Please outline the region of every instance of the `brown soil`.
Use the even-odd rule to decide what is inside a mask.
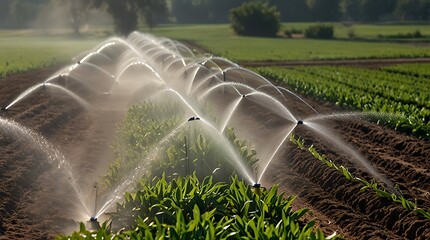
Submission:
[[[298,195],[294,206],[309,208],[311,213],[306,215],[307,220],[314,219],[327,235],[336,232],[349,239],[430,239],[430,221],[404,209],[400,206],[380,198],[370,191],[360,191],[360,185],[348,181],[340,174],[322,164],[305,151],[288,146],[283,152],[283,157],[272,165],[266,180],[280,185],[281,190],[289,194]],[[9,136],[0,136],[0,239],[49,239],[71,227],[76,229],[74,208],[68,206],[77,201],[64,176],[53,163],[46,162],[28,142],[18,140]],[[38,133],[52,143],[64,154],[81,186],[89,186],[84,191],[89,194],[94,183],[99,180],[103,170],[97,166],[107,166],[113,157],[109,147],[112,143],[115,126],[123,117],[122,107],[111,107],[124,100],[106,96],[93,96],[85,93],[82,97],[92,103],[93,107],[88,111],[66,96],[44,89],[40,94],[36,94],[17,105],[7,112],[0,112],[0,118],[14,121]],[[357,120],[327,122],[338,135],[355,146],[360,153],[380,172],[399,185],[404,195],[411,199],[416,198],[419,205],[426,208],[430,208],[430,143],[410,137],[374,124]],[[22,91],[48,77],[57,68],[49,68],[16,75],[0,80],[0,106],[5,106]],[[308,145],[313,144],[322,152],[335,161],[349,167],[353,173],[360,177],[369,177],[366,173],[347,160],[348,154],[336,154],[332,145],[327,145],[325,139],[317,137],[304,126],[298,126],[296,134],[306,139]],[[334,106],[305,97],[307,101],[322,113],[329,113],[340,110]],[[297,114],[304,117],[312,114],[307,107],[297,101],[289,101],[289,108]]]

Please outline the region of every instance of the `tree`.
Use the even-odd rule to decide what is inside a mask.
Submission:
[[[250,3],[245,3],[240,6],[236,8],[231,9],[231,19],[232,27],[235,32],[240,35],[256,36],[275,37],[280,28],[280,14],[275,6],[270,6],[261,2],[248,2]]]
[[[107,11],[112,17],[114,21],[115,27],[115,31],[120,34],[126,35],[133,31],[137,28],[139,17],[140,16],[145,20],[146,24],[150,27],[154,27],[156,23],[157,17],[167,14],[168,10],[166,0],[95,0],[95,5],[99,7],[105,7]]]
[[[338,21],[340,18],[340,0],[306,0],[306,2],[314,18],[314,20],[319,21]]]
[[[360,7],[363,18],[362,20],[369,21],[377,21],[382,16],[393,12],[395,8],[397,0],[362,0],[361,3],[361,7]]]
[[[153,0],[141,0],[136,2],[139,9],[141,15],[145,21],[146,25],[151,29],[156,26],[158,18],[167,16],[169,9],[168,11],[167,1]]]
[[[397,3],[395,11],[396,15],[400,17],[399,18],[403,20],[407,19],[416,20],[427,20],[429,16],[430,12],[430,0],[398,0]]]
[[[91,0],[51,0],[51,4],[56,8],[60,8],[64,10],[67,17],[67,21],[73,29],[73,34],[76,36],[80,36],[80,29],[85,21],[88,20],[89,11],[95,7],[95,1]]]
[[[9,7],[10,20],[15,27],[25,27],[36,18],[39,12],[42,1],[20,0],[14,0],[10,2]]]
[[[360,20],[361,16],[361,12],[360,9],[362,0],[342,0],[340,4],[340,10],[344,16],[346,20]]]

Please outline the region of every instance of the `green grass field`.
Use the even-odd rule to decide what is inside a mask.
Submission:
[[[219,24],[217,25],[173,25],[156,28],[153,33],[157,35],[180,40],[192,41],[218,55],[220,55],[235,61],[271,61],[296,60],[337,59],[389,58],[430,57],[430,48],[427,46],[421,46],[409,44],[359,41],[295,39],[271,38],[242,37],[235,35],[227,24]],[[372,34],[372,29],[363,25],[363,34]],[[399,29],[406,29],[406,27],[399,25],[394,25]],[[397,30],[388,30],[394,32]]]
[[[228,24],[217,24],[213,25],[163,25],[149,32],[156,35],[181,40],[192,41],[217,55],[225,57],[234,61],[277,61],[300,60],[334,59],[398,58],[423,57],[430,57],[430,49],[427,44],[407,44],[380,42],[333,40],[292,39],[274,38],[241,37],[234,34]],[[66,62],[83,51],[91,49],[106,38],[105,31],[99,30],[88,34],[82,39],[68,37],[67,31],[57,31],[45,36],[32,30],[0,30],[0,76],[42,67],[58,63]],[[355,36],[362,38],[375,38],[377,34],[387,35],[400,33],[404,34],[418,30],[425,35],[430,35],[430,26],[425,24],[405,25],[398,24],[372,25],[355,25],[348,27],[339,23],[335,25],[335,34],[337,38],[346,38],[349,30],[354,28]],[[304,29],[312,23],[295,23],[293,24],[285,24],[284,28]]]
[[[90,50],[103,40],[101,39],[94,38],[84,39],[78,39],[66,37],[54,36],[45,37],[32,34],[30,30],[7,30],[5,31],[0,31],[0,77],[19,72],[25,71],[55,64],[67,62],[83,51]]]

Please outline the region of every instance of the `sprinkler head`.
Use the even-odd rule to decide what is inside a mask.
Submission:
[[[87,229],[92,230],[92,231],[100,229],[100,223],[98,222],[96,217],[91,217],[89,221],[88,221],[86,225]]]
[[[2,107],[1,106],[0,111],[6,111],[9,110],[5,107]]]
[[[256,183],[252,185],[252,190],[254,193],[255,194],[259,196],[261,196],[262,191],[261,184],[257,183]]]
[[[242,98],[245,98],[247,96],[244,94],[242,94]]]
[[[301,121],[300,119],[297,123],[297,125],[302,125],[303,123],[302,119]]]
[[[200,118],[198,117],[192,117],[188,119],[189,122],[192,121],[196,120],[200,120]]]

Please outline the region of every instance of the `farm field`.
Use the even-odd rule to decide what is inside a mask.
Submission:
[[[0,57],[0,76],[4,76],[12,74],[49,66],[56,64],[70,62],[72,58],[76,56],[76,54],[92,48],[96,46],[100,39],[77,39],[58,36],[50,37],[36,36],[32,31],[0,31],[0,48],[2,51]]]
[[[356,59],[411,58],[430,57],[430,51],[428,46],[411,45],[395,43],[335,40],[326,40],[267,38],[241,37],[234,35],[233,30],[229,28],[229,25],[185,25],[172,27],[166,26],[158,28],[152,32],[157,35],[180,40],[184,40],[193,42],[198,45],[210,50],[213,54],[223,56],[234,61],[278,61],[301,60],[336,59]]]
[[[188,95],[168,87],[158,106],[145,98],[159,92],[160,78],[169,85],[168,65],[179,76],[189,80],[192,71],[176,72],[178,65],[165,63],[175,58],[166,58],[159,68],[151,68],[141,62],[122,59],[127,48],[107,46],[103,57],[80,62],[82,55],[69,63],[76,70],[76,75],[65,74],[47,84],[38,85],[60,68],[50,64],[64,61],[101,43],[97,38],[83,41],[65,40],[72,47],[63,53],[48,52],[41,60],[34,58],[16,71],[6,69],[0,80],[0,107],[4,108],[20,94],[33,86],[38,86],[34,93],[0,114],[1,131],[8,133],[1,135],[0,192],[2,199],[0,203],[0,239],[21,238],[42,239],[79,230],[75,220],[88,221],[88,212],[83,219],[75,190],[67,184],[76,176],[83,196],[89,197],[91,217],[105,211],[105,205],[120,195],[100,195],[99,204],[93,202],[98,190],[102,192],[129,177],[134,181],[134,171],[145,155],[158,160],[144,166],[155,174],[164,171],[167,176],[152,186],[143,180],[139,181],[140,191],[136,194],[125,194],[125,204],[116,205],[114,215],[120,224],[149,209],[148,218],[138,221],[139,231],[149,235],[157,229],[146,221],[154,217],[167,221],[165,234],[173,234],[173,228],[185,238],[192,230],[211,237],[215,230],[223,237],[238,232],[252,238],[259,227],[267,227],[267,234],[312,234],[316,240],[335,233],[349,239],[430,239],[430,222],[427,215],[430,208],[430,166],[427,160],[430,156],[429,129],[429,64],[376,64],[372,68],[328,66],[304,67],[271,67],[251,68],[282,87],[266,91],[268,82],[245,70],[218,59],[207,59],[196,65],[196,76],[214,73],[210,77],[237,84],[208,87],[196,78],[183,86],[195,100],[186,101]],[[317,58],[307,58],[303,48],[341,45],[342,41],[297,40],[297,45],[287,45],[289,50],[278,50],[290,40],[228,37],[220,41],[228,32],[223,25],[215,25],[206,35],[203,26],[186,26],[176,29],[165,27],[155,31],[159,34],[193,42],[232,60],[265,62],[295,60],[385,58],[370,52],[347,52],[349,41],[340,52],[329,55],[329,49],[315,53]],[[257,161],[259,167],[250,171],[258,177],[258,181],[221,185],[201,184],[195,179],[180,180],[177,176],[196,171],[196,178],[213,174],[215,179],[232,175],[222,161],[231,156],[224,142],[211,143],[216,134],[210,129],[220,127],[248,167]],[[30,131],[36,132],[62,153],[72,169],[72,175],[66,175],[53,164],[43,160],[45,152],[39,153],[37,147],[26,147],[26,140],[15,141],[15,137]],[[428,57],[425,48],[400,44],[370,43],[357,42],[361,49],[371,46],[391,51],[389,58]],[[261,183],[268,190],[262,194],[263,205],[253,205],[259,199],[251,190],[250,183]],[[32,39],[42,52],[50,45],[63,49],[63,45],[41,39]],[[2,46],[11,49],[8,55],[28,42],[15,36],[17,46],[5,40]],[[365,181],[384,187],[388,197],[370,187],[361,190]],[[289,140],[292,131],[304,141],[301,149]],[[16,124],[26,127],[10,136],[8,126]],[[288,221],[280,214],[278,204],[292,214]],[[244,219],[223,218],[217,226],[210,221],[235,214]],[[105,91],[112,86],[121,86],[121,81],[127,82],[117,93]],[[145,49],[144,41],[135,36],[130,42]],[[181,203],[185,205],[184,216],[173,217]],[[244,41],[257,50],[251,52],[239,47]],[[186,128],[188,132],[175,135],[183,124],[196,124]],[[219,203],[220,213],[203,206]],[[276,200],[276,208],[268,210],[264,203]],[[145,204],[154,200],[155,196],[164,199],[161,204]],[[235,173],[242,177],[246,171],[235,165]],[[213,119],[216,127],[198,127]],[[146,58],[166,56],[150,53],[153,49],[146,52]],[[217,161],[205,162],[200,160],[218,155]],[[211,190],[207,195],[200,194],[199,187]],[[261,217],[254,207],[272,216]],[[282,56],[296,49],[296,57]],[[279,56],[270,55],[270,45]],[[23,54],[34,54],[30,46]],[[285,199],[276,195],[277,191],[285,193]],[[350,178],[342,169],[347,169],[354,177]],[[215,66],[225,70],[213,73]],[[63,91],[60,87],[68,88],[73,94]],[[106,59],[116,59],[118,66]],[[108,81],[115,74],[117,82]],[[171,141],[174,146],[162,148]],[[123,235],[134,236],[133,230]],[[156,155],[153,149],[163,149]],[[188,208],[185,202],[196,204]],[[350,111],[373,112],[364,114]],[[212,204],[201,205],[202,200]],[[289,195],[297,196],[293,202]],[[197,132],[204,129],[207,135]],[[214,171],[201,173],[202,169]],[[290,114],[285,113],[279,102]],[[306,214],[301,208],[310,209]],[[176,221],[182,224],[168,225]],[[213,225],[210,230],[203,227]]]

